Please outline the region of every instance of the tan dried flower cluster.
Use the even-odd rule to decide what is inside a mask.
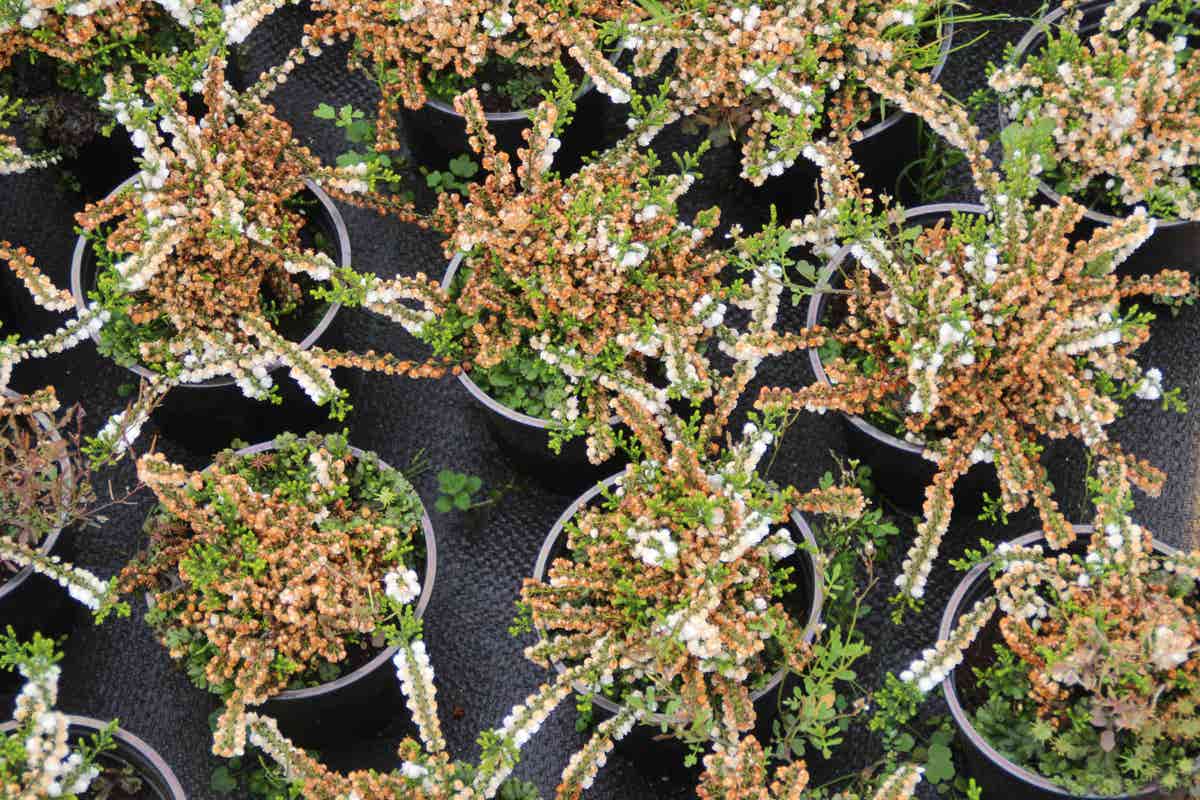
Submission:
[[[405,479],[370,455],[354,456],[341,438],[313,434],[303,440],[281,436],[275,450],[243,457],[225,450],[207,471],[192,473],[154,453],[138,460],[138,475],[157,497],[160,505],[147,521],[151,547],[122,570],[119,586],[124,593],[146,588],[151,594],[150,620],[173,658],[184,660],[194,680],[222,696],[226,707],[218,723],[213,751],[228,756],[240,751],[245,737],[245,710],[288,688],[294,680],[311,681],[321,665],[342,665],[354,650],[382,649],[378,638],[394,611],[417,597],[416,573],[404,563],[411,558],[421,518],[420,500]]]
[[[1047,32],[1047,39],[1039,51],[1028,54],[1023,64],[1009,64],[991,74],[990,85],[999,92],[1008,116],[1020,125],[1046,128],[1048,142],[1045,155],[1061,191],[1094,206],[1120,214],[1135,206],[1146,205],[1155,217],[1200,220],[1200,131],[1195,123],[1200,110],[1200,50],[1190,47],[1184,37],[1164,42],[1144,16],[1142,0],[1118,0],[1107,6],[1097,31],[1088,36],[1080,29],[1083,13],[1074,10]],[[1190,8],[1190,3],[1160,4],[1159,13]]]
[[[807,0],[800,2],[726,0],[716,3],[679,0],[663,4],[663,14],[629,22],[623,44],[634,51],[633,73],[641,77],[656,74],[671,55],[668,84],[673,116],[693,117],[742,141],[742,175],[756,185],[790,167],[813,140],[830,135],[855,138],[881,105],[864,83],[865,74],[876,70],[891,73],[928,69],[937,60],[940,44],[936,37],[922,42],[922,24],[938,36],[942,32],[931,22],[944,6],[939,0]]]
[[[599,27],[631,7],[622,0],[573,0],[567,4],[528,0],[497,3],[490,0],[398,0],[318,0],[312,5],[318,19],[306,25],[302,44],[271,73],[282,76],[335,41],[352,41],[350,67],[363,69],[378,85],[382,94],[376,121],[377,148],[397,149],[396,115],[402,105],[415,109],[425,104],[431,76],[450,70],[460,78],[471,79],[488,66],[500,63],[535,72],[575,62],[600,90],[619,103],[629,102],[630,83],[606,58],[598,44]],[[230,10],[225,25],[231,41],[239,41],[274,7],[283,4],[277,0],[243,0]]]

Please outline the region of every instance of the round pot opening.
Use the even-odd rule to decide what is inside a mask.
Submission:
[[[101,756],[100,760],[130,766],[149,787],[159,800],[186,800],[186,795],[179,781],[172,770],[155,750],[140,738],[118,727],[112,737],[116,748]],[[107,723],[90,717],[67,715],[69,736],[72,742],[89,737],[106,727]],[[0,724],[0,734],[5,734],[17,729],[14,720]]]
[[[851,414],[842,414],[849,424],[871,439],[893,449],[922,458],[925,450],[923,443],[915,443],[880,429],[860,416]],[[907,211],[904,218],[905,222],[914,221],[923,221],[927,218],[932,222],[949,218],[955,212],[967,214],[982,214],[987,212],[981,205],[964,203],[942,203],[920,206]],[[814,328],[820,325],[831,295],[824,291],[813,295],[808,304],[806,319],[807,327]],[[843,246],[833,257],[820,273],[819,284],[832,286],[832,282],[840,273],[841,266],[850,256],[850,246]],[[809,348],[808,353],[810,365],[818,382],[831,386],[832,382],[825,371],[817,348]]]
[[[941,685],[944,697],[960,734],[965,740],[969,755],[976,761],[982,760],[990,773],[1004,782],[1004,786],[994,788],[984,785],[984,791],[989,796],[997,790],[996,796],[1012,796],[1013,791],[1021,791],[1021,796],[1043,798],[1080,798],[1043,777],[1013,762],[988,742],[974,726],[971,715],[964,706],[964,697],[974,690],[974,676],[966,667],[974,654],[979,661],[988,661],[991,657],[982,651],[1001,641],[997,620],[993,618],[964,654],[964,663],[950,672]],[[990,560],[975,566],[961,581],[950,598],[940,623],[938,635],[939,640],[949,639],[961,614],[981,599],[994,593],[988,574]],[[1078,537],[1067,551],[1079,553],[1094,530],[1092,525],[1072,525]],[[1142,798],[1146,800],[1159,797],[1158,788],[1153,786],[1135,794],[1108,798],[1088,796],[1084,800],[1122,800],[1126,798]],[[1044,541],[1043,531],[1035,531],[1010,541],[1013,546],[1030,546]],[[1167,556],[1178,552],[1172,547],[1154,539],[1153,545],[1156,552]]]
[[[305,178],[306,191],[317,201],[311,222],[331,234],[332,243],[337,252],[336,261],[340,267],[350,266],[351,254],[349,236],[343,218],[330,197],[314,182]],[[93,250],[87,238],[81,235],[77,238],[72,257],[70,279],[71,289],[77,311],[83,312],[88,306],[87,294],[95,284],[95,263]],[[329,327],[340,308],[340,303],[329,304],[315,325],[298,344],[302,350],[310,349]],[[180,384],[180,388],[216,388],[236,385],[232,377],[218,377],[195,383]],[[158,374],[139,364],[126,367],[140,378],[151,379]],[[109,196],[117,195],[136,183],[139,176],[135,175],[120,184]],[[91,332],[90,337],[98,345],[100,340],[97,332]],[[281,365],[275,364],[271,369],[277,369]]]
[[[364,663],[335,679],[312,687],[285,690],[267,699],[263,706],[274,704],[295,704],[336,695],[342,690],[364,680],[383,667],[393,658],[398,650],[394,645],[382,649]],[[437,571],[437,545],[434,530],[427,511],[422,502],[421,533],[424,539],[425,554],[424,565],[415,565],[421,581],[421,592],[414,608],[414,617],[421,619],[431,599]],[[248,456],[277,449],[274,440],[242,448],[235,452],[240,456]],[[366,452],[351,445],[348,450],[357,458],[365,458]],[[381,459],[377,461],[382,468],[396,469]],[[145,598],[148,606],[152,603],[152,594],[147,591]]]
[[[807,607],[803,638],[804,642],[811,643],[819,632],[824,601],[823,575],[813,554],[817,549],[816,540],[808,523],[799,512],[793,511],[788,526],[803,544],[792,556],[796,561],[797,588],[792,594],[796,601],[795,605]],[[618,484],[624,478],[624,473],[618,473],[599,483],[573,501],[553,525],[539,552],[532,578],[543,581],[555,557],[566,554],[565,527],[580,511],[593,503],[602,492]],[[752,701],[757,703],[779,689],[789,671],[784,666],[773,673],[766,683],[751,694]],[[601,694],[594,694],[593,704],[611,716],[618,713],[621,706]],[[639,723],[648,726],[660,726],[669,722],[662,714],[651,714],[644,717]],[[567,668],[561,663],[555,661],[555,670],[560,673]],[[545,632],[538,629],[539,638],[544,638]],[[586,687],[576,687],[580,691],[586,691]]]
[[[457,378],[474,399],[490,411],[513,423],[547,433],[556,427],[553,422],[526,414],[501,403],[490,396],[463,371],[458,374]],[[453,257],[441,282],[443,290],[449,291],[465,255],[460,252]],[[614,415],[609,418],[610,425],[616,426],[621,422],[618,416]]]

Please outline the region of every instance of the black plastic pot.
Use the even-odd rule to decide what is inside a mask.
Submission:
[[[931,484],[937,471],[937,464],[924,456],[925,445],[905,440],[881,430],[859,416],[843,414],[842,418],[846,424],[847,446],[851,456],[871,467],[874,483],[886,497],[903,510],[916,511],[923,506],[926,488]],[[992,464],[977,463],[955,482],[955,508],[969,513],[982,507],[982,494],[986,491],[995,496],[998,492],[998,484]],[[984,214],[983,206],[961,203],[947,203],[922,206],[908,210],[904,220],[929,225],[940,219],[947,219],[954,212]],[[816,327],[823,318],[830,295],[817,292],[809,301],[806,321],[809,327]],[[848,245],[837,252],[822,272],[822,284],[839,280],[841,266],[851,253]],[[830,385],[816,347],[808,351],[810,364],[818,381]]]
[[[281,732],[298,745],[304,747],[327,745],[339,740],[361,738],[377,732],[395,718],[404,703],[392,661],[399,648],[387,646],[365,664],[333,681],[313,687],[283,691],[253,710],[278,721]],[[437,570],[437,546],[433,527],[427,512],[423,510],[421,523],[425,546],[425,564],[418,571],[421,582],[421,592],[414,609],[416,619],[422,618],[431,598]],[[237,450],[237,455],[251,455],[276,449],[275,441],[268,441]],[[359,459],[366,454],[358,448],[350,446],[349,451]],[[380,459],[381,467],[391,467]]]
[[[926,198],[912,196],[899,181],[906,168],[921,156],[918,118],[897,108],[878,122],[864,129],[861,138],[851,144],[854,162],[861,168],[863,185],[871,187],[875,196],[886,194],[908,204],[923,202]],[[813,210],[817,197],[816,187],[820,177],[820,171],[815,164],[802,157],[780,176],[768,178],[759,190],[760,196],[776,207],[782,220],[799,218]],[[930,79],[937,81],[944,69],[953,46],[954,23],[952,15],[944,28],[939,60],[930,72]]]
[[[1200,274],[1200,223],[1176,219],[1157,219],[1154,233],[1127,260],[1117,267],[1116,274],[1133,276],[1149,274],[1166,268],[1183,269],[1195,274]],[[1047,31],[1060,25],[1068,11],[1061,7],[1046,14],[1029,29],[1013,48],[1012,64],[1021,64],[1029,54],[1041,48],[1047,39]],[[1093,0],[1077,5],[1083,19],[1078,29],[1083,36],[1095,32],[1111,0]],[[1121,217],[1087,207],[1082,221],[1075,232],[1079,238],[1088,238],[1097,228],[1111,225]],[[1049,203],[1058,204],[1063,196],[1043,181],[1038,181],[1039,192]],[[998,104],[999,125],[1002,130],[1012,123],[1005,102]],[[1143,9],[1152,3],[1146,2]]]
[[[445,170],[450,160],[463,153],[478,160],[468,141],[465,119],[447,102],[430,97],[420,109],[401,108],[401,117],[412,157],[417,164],[430,169]],[[591,81],[585,80],[575,94],[576,108],[572,121],[560,137],[562,145],[554,161],[555,169],[565,174],[577,169],[583,158],[602,145],[604,132],[602,116],[609,99],[595,90]],[[508,154],[511,165],[517,166],[517,150],[528,147],[522,133],[531,127],[530,116],[534,112],[532,108],[515,111],[485,113],[489,131],[495,137],[498,149]]]
[[[803,641],[811,643],[820,629],[824,599],[823,574],[813,554],[817,551],[816,540],[805,518],[794,510],[788,527],[801,545],[790,559],[795,569],[791,577],[797,587],[782,601],[795,616],[805,618]],[[666,718],[656,713],[647,717],[617,744],[625,751],[649,756],[650,766],[668,776],[690,774],[682,765],[687,749],[684,744],[673,738],[662,735],[661,727]],[[553,525],[538,555],[533,574],[535,580],[543,580],[555,558],[567,557],[565,526],[582,510],[597,500],[602,491],[613,488],[625,475],[618,473],[597,484],[573,501]],[[780,694],[787,692],[791,685],[791,676],[786,667],[776,672],[766,684],[751,694],[757,716],[755,733],[761,742],[769,741],[772,722],[777,715]],[[621,710],[618,705],[604,696],[594,695],[593,706],[597,722],[610,718]],[[556,663],[554,668],[561,673],[566,669],[564,665]]]
[[[284,401],[280,406],[246,397],[231,378],[225,377],[174,387],[152,415],[164,434],[184,445],[202,452],[212,452],[223,447],[233,438],[252,439],[277,435],[283,431],[309,429],[327,420],[327,410],[315,405],[298,386],[275,368],[277,388]],[[351,257],[349,237],[343,220],[331,198],[314,183],[306,181],[308,192],[317,201],[315,222],[336,245],[338,266],[349,266]],[[72,259],[71,286],[77,309],[82,310],[88,305],[85,293],[94,286],[96,265],[91,243],[81,235],[77,240]],[[299,342],[300,349],[308,350],[328,330],[341,306],[331,303],[315,325]],[[139,379],[150,379],[155,374],[139,364],[128,368]],[[136,181],[136,176],[125,181],[114,193],[121,191]],[[99,343],[98,334],[92,333],[92,340]]]
[[[18,638],[26,641],[36,631],[52,637],[66,635],[74,619],[74,607],[66,590],[50,578],[34,572],[28,565],[0,584],[0,628],[12,626]],[[72,538],[60,528],[51,532],[42,543],[39,550],[43,555],[57,557],[69,563],[75,556],[75,547]],[[20,678],[14,673],[0,672],[0,697],[19,689]],[[73,472],[70,463],[64,459],[60,463],[61,480],[73,481]],[[18,396],[13,391],[4,388],[3,393],[10,398]],[[50,426],[47,419],[43,425]]]
[[[997,620],[992,619],[964,654],[964,665],[952,671],[942,683],[943,693],[959,732],[959,738],[965,752],[969,775],[978,781],[986,798],[1020,798],[1024,800],[1063,800],[1067,798],[1082,800],[1101,800],[1093,795],[1081,796],[1072,794],[1034,773],[1012,762],[993,747],[979,734],[963,706],[962,694],[968,696],[974,688],[974,676],[968,665],[972,662],[989,663],[993,645],[1002,641]],[[967,573],[952,595],[942,618],[938,635],[939,640],[948,639],[954,630],[961,614],[971,609],[977,601],[993,594],[994,590],[988,575],[989,562],[983,562]],[[1093,529],[1091,525],[1074,525],[1078,538],[1067,550],[1076,554],[1084,552]],[[1153,786],[1139,793],[1105,800],[1168,800],[1169,795]],[[1013,546],[1031,546],[1045,539],[1042,531],[1035,531],[1011,541]],[[1157,552],[1168,555],[1176,552],[1174,548],[1155,540],[1152,545]]]
[[[550,434],[554,427],[551,421],[533,417],[504,405],[487,395],[465,372],[458,375],[458,379],[475,400],[488,411],[487,419],[489,428],[506,453],[522,470],[549,487],[562,492],[577,492],[610,474],[625,462],[625,457],[619,453],[598,466],[588,461],[585,437],[577,437],[565,443],[557,455],[550,448]],[[449,290],[462,260],[462,254],[458,254],[451,261],[442,282],[442,288]],[[614,415],[609,423],[616,426],[620,421]]]
[[[79,147],[76,155],[61,162],[58,166],[78,180],[80,192],[85,202],[93,202],[101,199],[116,189],[132,171],[137,169],[136,159],[141,155],[133,145],[128,132],[118,125],[109,135],[98,134]]]
[[[130,765],[160,800],[186,800],[186,796],[180,783],[171,769],[159,755],[144,741],[123,729],[118,728],[113,735],[115,749],[101,756],[101,761],[118,761]],[[69,715],[69,736],[72,743],[93,735],[105,728],[107,723],[93,718],[73,715]],[[16,722],[10,721],[0,725],[0,734],[7,734],[16,728]]]

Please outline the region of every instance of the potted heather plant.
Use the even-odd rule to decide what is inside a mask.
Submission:
[[[639,723],[659,728],[695,750],[713,747],[713,761],[701,784],[713,792],[723,770],[762,751],[758,741],[769,727],[786,674],[805,674],[819,629],[824,585],[814,539],[801,510],[853,518],[862,514],[864,499],[856,487],[831,485],[803,494],[769,480],[759,473],[759,462],[783,429],[787,415],[755,415],[734,437],[728,422],[763,357],[797,344],[790,336],[773,331],[781,285],[761,272],[756,277],[756,302],[744,326],[729,329],[721,345],[732,366],[720,372],[704,360],[695,365],[717,385],[708,412],[682,417],[643,393],[620,393],[613,405],[635,439],[636,462],[574,502],[556,523],[541,550],[535,572],[522,589],[523,622],[539,632],[539,641],[526,652],[535,663],[566,673],[615,645],[616,656],[600,667],[600,683],[582,687],[585,705],[599,708],[604,716],[570,786],[576,791],[590,783],[592,752],[604,752]],[[794,764],[780,769],[779,779],[799,780]]]
[[[469,187],[465,198],[443,193],[431,223],[450,236],[443,247],[451,262],[439,288],[423,276],[385,281],[366,275],[338,300],[363,304],[394,319],[432,347],[437,360],[461,365],[460,382],[491,411],[496,433],[512,453],[571,491],[612,472],[586,468],[610,460],[619,448],[612,405],[619,391],[635,392],[658,403],[704,401],[714,389],[703,350],[726,350],[726,313],[741,306],[774,320],[778,297],[765,289],[771,281],[762,270],[778,270],[780,228],[774,227],[754,237],[737,237],[735,253],[705,246],[720,222],[718,208],[703,210],[688,224],[680,219],[676,201],[693,184],[696,155],[681,156],[681,174],[657,175],[658,160],[628,138],[568,178],[551,171],[561,117],[558,103],[549,99],[539,106],[516,173],[497,152],[474,92],[455,100],[468,122],[478,152],[491,171],[486,181]],[[758,269],[751,283],[741,279],[725,287],[718,278],[723,268]],[[547,445],[560,454],[547,469]]]
[[[495,158],[495,144],[474,93],[455,101],[467,117],[482,162],[492,164],[492,179],[469,188],[466,198],[442,194],[433,224],[451,234],[443,248],[451,262],[442,282],[442,311],[431,315],[414,333],[433,347],[436,354],[471,366],[458,379],[489,411],[503,442],[528,461],[545,460],[547,448],[584,434],[586,440],[561,455],[575,468],[606,462],[617,450],[610,404],[616,388],[633,380],[657,396],[646,361],[669,349],[681,364],[689,362],[699,340],[722,321],[728,293],[717,280],[728,259],[701,247],[719,224],[718,209],[703,210],[688,227],[678,217],[677,201],[694,180],[695,157],[685,157],[681,174],[654,176],[658,161],[626,140],[568,179],[550,171],[560,119],[558,106],[544,101],[535,116],[533,134],[516,173]],[[696,393],[685,371],[666,375],[677,397]],[[652,329],[657,321],[674,326],[679,335],[667,342]]]
[[[1008,62],[992,71],[988,83],[999,96],[1002,123],[1044,129],[1047,141],[1042,192],[1055,201],[1064,193],[1087,207],[1089,219],[1107,224],[1141,206],[1164,225],[1200,218],[1200,181],[1193,175],[1199,162],[1190,136],[1199,110],[1196,85],[1200,80],[1200,62],[1196,58],[1198,11],[1183,0],[1149,3],[1138,0],[1107,0],[1061,6],[1038,21],[1011,52]]]
[[[656,119],[647,139],[665,123],[682,116],[686,126],[707,129],[712,140],[741,142],[741,177],[759,187],[772,178],[773,193],[791,217],[806,212],[811,198],[811,167],[800,157],[815,139],[843,135],[856,142],[855,152],[876,189],[893,194],[901,168],[918,156],[915,122],[897,107],[887,88],[891,80],[922,85],[937,79],[950,52],[953,28],[952,3],[935,0],[872,0],[847,6],[836,2],[812,2],[800,13],[789,3],[729,0],[708,4],[686,0],[656,4],[659,13],[640,17],[631,13],[610,28],[632,54],[632,75],[644,77],[665,73],[664,93],[670,110]],[[806,174],[787,173],[799,159]]]
[[[502,150],[514,158],[533,108],[544,93],[568,78],[579,87],[578,100],[594,86],[618,104],[628,102],[631,88],[627,78],[614,68],[599,45],[599,27],[628,6],[617,0],[592,0],[550,5],[532,0],[509,2],[478,0],[448,4],[427,0],[404,0],[400,3],[320,0],[312,4],[317,18],[305,26],[303,42],[274,71],[282,77],[331,42],[350,40],[349,66],[364,71],[377,85],[382,95],[377,114],[377,148],[398,149],[396,114],[401,112],[415,156],[426,166],[444,169],[448,160],[468,149],[468,129],[461,112],[450,105],[454,97],[474,87]],[[230,41],[241,41],[266,13],[260,0],[242,0],[230,9],[225,25]],[[581,156],[596,142],[597,125],[581,120],[574,133],[586,139],[576,149]]]
[[[206,0],[104,0],[88,3],[64,4],[32,0],[7,4],[0,15],[0,126],[18,125],[38,156],[26,156],[0,143],[0,173],[58,160],[89,200],[104,196],[132,169],[135,151],[126,136],[108,132],[112,120],[97,103],[104,92],[103,75],[131,67],[144,79],[157,74],[167,76],[178,85],[191,87],[209,55],[219,49],[220,5]]]
[[[284,366],[302,393],[337,419],[348,411],[345,392],[333,383],[332,368],[346,365],[404,374],[412,366],[386,355],[350,353],[313,346],[338,308],[325,294],[330,275],[349,260],[349,239],[329,197],[360,203],[375,210],[404,212],[404,206],[371,192],[376,181],[396,177],[377,163],[327,167],[294,139],[290,126],[276,117],[271,107],[232,91],[224,81],[222,62],[213,59],[204,83],[205,118],[192,117],[178,91],[163,78],[152,78],[141,91],[119,76],[108,76],[105,102],[143,150],[142,169],[126,186],[77,215],[83,234],[76,247],[71,280],[78,314],[59,331],[44,338],[8,346],[3,353],[5,365],[63,350],[92,334],[102,352],[124,366],[141,368],[145,391],[127,415],[113,421],[97,436],[97,449],[122,450],[130,441],[114,436],[118,428],[134,434],[172,387],[204,386],[211,396],[194,390],[164,409],[163,424],[175,422],[172,434],[207,448],[218,436],[276,431],[292,422],[276,413],[250,413],[237,399],[284,401],[271,372]],[[40,273],[34,299],[51,308],[58,292]],[[29,256],[20,250],[8,263],[19,274],[37,270]],[[291,402],[288,409],[302,416],[305,402]],[[193,425],[197,413],[206,416],[207,427]]]
[[[160,501],[145,523],[151,544],[120,573],[120,591],[147,590],[148,622],[197,686],[220,696],[224,707],[216,726],[213,752],[229,757],[242,749],[247,708],[257,706],[278,719],[298,738],[309,743],[368,729],[390,715],[388,662],[396,653],[402,632],[418,628],[436,576],[436,548],[432,527],[416,492],[403,475],[373,455],[348,446],[344,435],[311,434],[303,439],[286,433],[271,443],[220,453],[209,468],[193,474],[154,453],[138,460],[138,474]]]
[[[988,82],[998,96],[1002,127],[1012,125],[1035,131],[1045,174],[1038,189],[1053,202],[1065,194],[1085,206],[1089,225],[1107,225],[1141,207],[1157,220],[1158,231],[1125,269],[1141,272],[1168,263],[1200,270],[1200,244],[1200,152],[1193,138],[1200,114],[1200,12],[1190,0],[1147,2],[1140,0],[1104,0],[1064,5],[1041,18],[1009,53],[1008,62],[993,70]]]
[[[1152,539],[1150,532],[1130,520],[1133,507],[1127,476],[1119,465],[1104,465],[1098,472],[1095,524],[1076,527],[1080,538],[1068,552],[1047,553],[1042,532],[972,553],[961,566],[974,566],[949,600],[936,646],[901,675],[900,689],[915,697],[940,683],[965,744],[971,771],[988,795],[1040,798],[1099,797],[1180,798],[1194,794],[1200,786],[1200,717],[1200,689],[1200,549],[1185,554]]]
[[[799,510],[853,509],[855,498],[827,494],[809,498],[769,485],[748,462],[771,441],[771,433],[749,424],[739,445],[699,471],[670,469],[682,459],[672,458],[664,468],[654,459],[635,464],[588,491],[570,505],[550,531],[521,596],[546,650],[563,653],[550,658],[558,671],[587,651],[586,642],[605,634],[608,627],[621,630],[629,643],[621,665],[599,691],[578,703],[604,720],[628,717],[627,702],[638,710],[644,735],[634,739],[642,750],[656,732],[672,732],[688,744],[708,741],[713,719],[690,711],[698,705],[716,714],[719,707],[738,707],[752,714],[760,738],[768,731],[785,678],[791,670],[802,671],[808,648],[820,629],[823,588],[814,535]],[[697,675],[663,669],[683,652],[701,657],[702,671],[728,661],[728,672],[746,675],[743,680],[703,682]],[[726,655],[719,642],[731,635],[707,620],[717,616],[734,631],[745,628],[776,632],[772,638],[751,640],[757,652]],[[713,587],[715,608],[705,611],[708,598],[686,603],[701,576],[716,563],[717,555],[731,572],[724,586]],[[709,491],[694,481],[718,482],[724,491]],[[777,603],[774,583],[792,587]],[[746,549],[736,545],[741,535],[758,540]],[[728,530],[711,541],[703,540],[723,528]],[[770,569],[751,568],[760,562]]]
[[[6,797],[37,800],[63,797],[84,800],[185,800],[185,793],[171,769],[151,747],[134,735],[117,727],[117,721],[106,723],[90,718],[65,714],[56,710],[61,654],[55,648],[54,641],[35,633],[30,641],[17,640],[10,628],[7,634],[0,632],[0,668],[18,672],[24,681],[11,722],[0,724],[0,783]]]
[[[1055,207],[1036,208],[1028,201],[1035,190],[1037,157],[1018,148],[1006,162],[1004,176],[994,173],[962,109],[953,109],[944,132],[967,156],[984,202],[980,210],[918,209],[937,218],[950,210],[949,222],[914,227],[899,208],[877,213],[835,146],[824,149],[825,187],[840,203],[831,237],[825,212],[797,225],[825,243],[846,247],[837,260],[842,275],[836,293],[829,287],[837,270],[826,270],[810,314],[813,335],[825,338],[811,357],[823,380],[804,388],[766,388],[758,399],[759,407],[838,411],[860,417],[849,430],[872,448],[906,449],[907,467],[886,474],[886,467],[904,466],[893,454],[878,473],[882,490],[920,475],[922,456],[937,462],[924,491],[923,518],[900,577],[897,600],[914,606],[924,594],[925,581],[952,517],[955,484],[978,462],[994,463],[1000,489],[997,508],[1009,513],[1034,502],[1052,546],[1066,546],[1074,537],[1054,498],[1054,489],[1039,458],[1047,440],[1078,439],[1100,460],[1129,465],[1140,489],[1157,493],[1164,475],[1123,451],[1104,431],[1129,399],[1149,399],[1183,411],[1177,392],[1163,389],[1161,371],[1140,367],[1131,354],[1148,338],[1152,313],[1121,305],[1121,299],[1138,296],[1181,297],[1191,291],[1187,273],[1169,270],[1135,279],[1115,277],[1112,269],[1149,236],[1153,226],[1146,214],[1135,214],[1072,246],[1067,238],[1084,211],[1069,199]],[[836,302],[823,316],[822,303]]]

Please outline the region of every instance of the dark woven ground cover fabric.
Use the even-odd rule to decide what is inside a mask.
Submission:
[[[435,589],[426,618],[426,637],[438,679],[438,698],[450,749],[457,757],[474,758],[478,731],[494,726],[547,676],[521,657],[527,641],[506,634],[521,581],[530,573],[545,533],[572,497],[548,491],[516,470],[488,433],[485,414],[452,378],[428,382],[344,373],[338,379],[351,391],[354,411],[347,421],[351,442],[401,466],[422,449],[432,464],[480,475],[489,486],[518,482],[499,505],[476,514],[433,514],[440,558]],[[214,798],[209,774],[221,762],[209,755],[208,717],[214,698],[192,687],[142,622],[143,609],[136,604],[132,618],[95,627],[81,618],[67,642],[60,708],[95,717],[120,719],[123,726],[147,740],[174,768],[191,798]],[[1113,429],[1130,451],[1149,458],[1171,475],[1161,499],[1141,498],[1136,516],[1166,542],[1185,544],[1193,529],[1195,461],[1200,416],[1168,414],[1145,402]],[[47,172],[0,179],[0,236],[27,246],[60,285],[66,285],[73,239],[72,217],[82,202]],[[341,151],[340,134],[310,115],[320,101],[372,109],[376,94],[363,78],[347,73],[340,52],[306,65],[274,96],[281,115],[294,124],[299,137],[327,158]],[[444,262],[437,237],[368,213],[344,207],[356,267],[384,275],[444,272]],[[120,405],[116,390],[132,378],[86,344],[63,356],[22,366],[16,375],[18,389],[53,383],[64,400],[83,402],[93,431]],[[862,623],[874,651],[860,667],[863,682],[875,686],[885,671],[901,668],[936,637],[936,625],[958,575],[942,561],[929,580],[927,610],[898,627],[876,612]],[[1167,384],[1181,386],[1185,401],[1200,405],[1200,370],[1196,350],[1200,313],[1192,310],[1158,320],[1151,343],[1140,353],[1143,364],[1162,367]],[[803,417],[782,446],[771,475],[803,488],[811,486],[844,445],[841,423],[834,415]],[[653,752],[640,757],[616,753],[588,795],[603,800],[693,797],[689,783],[655,773]],[[150,504],[144,495],[137,502],[114,510],[104,528],[80,536],[80,563],[107,578],[141,546],[140,529]],[[574,711],[569,705],[556,712],[527,748],[516,774],[535,781],[548,798],[567,759],[585,739],[574,729]],[[1024,24],[991,24],[960,27],[959,43],[985,33],[984,39],[952,55],[943,80],[961,98],[980,85],[986,64],[1025,28]],[[737,178],[735,154],[727,149],[708,154],[703,165],[706,177],[688,203],[725,205],[727,218],[761,219],[762,201]],[[365,313],[342,313],[331,332],[346,345],[420,357],[421,349],[399,329]],[[326,759],[341,768],[394,766],[394,745],[407,729],[399,722],[377,736],[325,750]],[[254,71],[276,59],[295,42],[302,13],[289,8],[267,23],[248,43],[245,62]],[[1032,516],[1023,513],[1002,530],[958,515],[944,550],[949,558],[984,534],[998,542],[1032,529]],[[829,765],[811,764],[817,783],[869,764],[878,755],[868,736],[855,735]],[[1081,509],[1082,457],[1068,448],[1052,466],[1066,509]],[[762,381],[797,385],[813,380],[805,358],[797,357],[766,364]],[[203,467],[226,442],[214,440],[208,449],[186,449],[167,438],[158,438],[158,448],[192,468]],[[4,330],[31,333],[55,327],[53,315],[25,313],[5,320]],[[980,2],[972,10],[1032,14],[1033,3]],[[132,482],[132,468],[126,464],[99,477],[119,488]],[[415,482],[428,507],[437,495],[432,471]],[[669,134],[658,149],[694,146],[695,141]],[[949,199],[973,199],[961,173]],[[617,136],[622,120],[614,114],[605,129]],[[881,595],[888,590],[898,557],[888,569]],[[901,519],[905,536],[912,523]]]

